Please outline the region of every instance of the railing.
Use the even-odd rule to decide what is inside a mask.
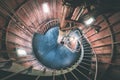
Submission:
[[[92,54],[90,53],[85,53],[84,49],[88,49],[86,48],[91,49],[92,47],[92,46],[89,42],[90,46],[89,48],[88,43],[88,39],[84,45],[83,42],[82,44],[83,39],[87,39],[84,35],[81,35],[80,39],[79,37],[80,41],[79,41],[81,45],[81,56],[77,62],[69,68],[59,70],[51,69],[47,69],[46,67],[42,66],[42,69],[40,71],[36,71],[32,70],[34,71],[29,74],[31,75],[35,75],[37,76],[35,80],[39,80],[41,76],[47,77],[48,76],[53,76],[53,80],[57,80],[56,79],[55,77],[61,75],[65,76],[64,77],[64,80],[68,80],[66,74],[72,74],[75,79],[78,80],[79,80],[79,79],[75,73],[73,72],[74,70],[78,72],[79,74],[83,76],[87,79],[89,80],[93,80],[93,79],[80,70],[79,69],[79,68],[87,70],[89,72],[94,72],[94,80],[96,80],[97,76],[98,68],[98,64],[97,55],[96,55],[94,50],[92,50]],[[42,27],[42,31],[44,29],[46,30],[41,33],[45,33],[48,29],[53,27],[58,24],[59,24],[58,19],[54,19],[56,20],[52,20],[44,24],[44,27]],[[85,57],[90,58],[92,58],[91,54],[92,55],[94,55],[96,60],[95,61],[95,72],[91,70],[91,67],[90,69],[85,66],[83,66],[85,65],[90,66],[91,66],[92,63],[88,64],[90,63],[83,62],[85,61],[92,62],[91,60],[85,58]],[[15,76],[22,73],[23,72],[27,70],[29,70],[33,68],[33,67],[30,66],[29,68],[23,68],[23,69],[22,71],[16,70],[16,72],[12,73],[14,74],[9,75],[6,77],[0,80],[7,80],[7,79]],[[10,70],[12,71],[14,67]],[[80,64],[85,64],[83,65]],[[87,54],[89,55],[86,55]]]
[[[98,68],[98,59],[96,53],[88,39],[85,35],[84,36],[87,40],[91,47],[94,55],[95,55],[96,66],[96,70],[94,80],[98,79],[97,78]]]
[[[36,31],[37,32],[43,34],[49,29],[56,26],[55,25],[57,26],[58,24],[59,26],[59,19],[53,19],[51,20],[50,20],[46,23],[44,23],[40,25],[39,26]]]

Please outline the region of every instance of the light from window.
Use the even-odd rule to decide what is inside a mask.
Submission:
[[[27,55],[26,51],[23,49],[20,48],[16,49],[16,50],[18,58],[19,57],[23,57]]]
[[[96,20],[92,17],[88,19],[83,22],[87,25],[90,25]]]
[[[49,10],[48,3],[43,3],[42,7],[44,12],[45,13],[49,13]]]

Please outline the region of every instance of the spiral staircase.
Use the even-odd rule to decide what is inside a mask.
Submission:
[[[112,0],[108,1],[102,0],[89,0],[91,1],[85,0],[75,0],[77,1],[71,0],[48,0],[44,1],[38,0],[0,0],[0,58],[0,80],[119,80],[120,78],[120,62],[119,64],[120,58],[120,40],[119,42],[120,36],[120,17],[119,19],[120,14],[119,9],[120,11],[120,6],[116,0],[116,4],[112,4]],[[85,16],[89,14],[95,17],[96,21],[92,25],[86,26],[83,21]],[[44,13],[42,6],[43,2],[49,4],[50,9],[50,13]],[[58,56],[52,56],[52,53],[48,53],[53,50],[54,50],[55,55],[60,55],[60,61]],[[50,44],[56,44],[60,46],[61,49],[54,47]],[[19,55],[18,52],[20,49],[24,50]],[[72,40],[71,37],[72,33],[78,36],[77,37],[73,35]],[[36,34],[40,35],[37,41]],[[47,39],[43,37],[48,34]],[[67,60],[71,63],[65,64]],[[53,39],[59,40],[58,42]],[[76,45],[74,42],[76,39]],[[73,57],[74,55],[78,57]],[[52,58],[56,58],[55,60]],[[39,47],[35,46],[38,45]],[[73,58],[71,61],[72,56]],[[57,38],[60,37],[60,41],[59,38]],[[53,30],[58,30],[56,31]]]

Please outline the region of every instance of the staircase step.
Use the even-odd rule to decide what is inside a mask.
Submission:
[[[59,76],[55,76],[55,80],[65,80],[63,75],[57,75]]]
[[[101,79],[105,73],[109,66],[108,64],[99,64],[98,62],[98,73],[97,80],[101,80]]]
[[[115,80],[120,80],[120,66],[111,66],[108,72],[109,76],[110,76]]]
[[[53,76],[42,76],[38,79],[41,80],[53,80]]]
[[[86,75],[88,77],[88,74],[85,73],[79,70],[80,72],[77,71],[77,70],[73,70],[72,72],[76,75],[77,78],[80,80],[89,80],[84,75]],[[68,80],[72,80],[72,79],[68,79]],[[83,75],[83,74],[85,74]],[[81,73],[80,73],[81,72]]]

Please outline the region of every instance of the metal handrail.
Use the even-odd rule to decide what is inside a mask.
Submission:
[[[83,35],[87,40],[90,45],[92,49],[93,54],[95,55],[96,63],[96,68],[95,72],[96,70],[94,80],[98,79],[97,78],[98,68],[98,58],[95,51],[92,46],[90,42],[86,36],[84,35]]]
[[[72,67],[69,68],[69,71],[67,69],[63,70],[63,72],[61,72],[61,70],[56,70],[56,73],[54,74],[55,77],[56,75],[65,74],[65,73],[72,72],[73,69],[75,69],[76,70],[76,67],[79,65],[80,62],[80,59]],[[89,40],[86,37],[85,35],[81,35],[81,39],[82,37],[86,38],[88,43],[90,44],[90,46],[92,48],[92,51],[95,56],[95,59],[96,59],[96,71],[95,72],[94,80],[96,80],[97,77],[97,73],[98,73],[98,59],[97,59],[97,55],[95,54],[95,51],[93,50],[92,45],[89,43]],[[51,69],[49,70],[51,72],[49,73],[50,75],[47,74],[43,74],[44,76],[53,76],[53,73],[52,73],[54,70],[51,70]],[[49,23],[51,23],[59,19],[55,19],[44,24],[44,26],[47,26]],[[40,78],[40,75],[36,79],[39,79]],[[50,26],[52,26],[50,25],[50,26],[48,26],[49,27],[51,28]],[[46,29],[49,29],[49,28],[46,28]],[[83,46],[82,46],[82,49],[83,49]],[[54,24],[51,24],[54,25]],[[86,77],[86,74],[85,77]],[[83,51],[83,50],[82,51]],[[82,63],[82,62],[81,62]],[[87,64],[87,63],[86,63]],[[44,67],[44,66],[43,67]],[[46,68],[46,67],[45,67]],[[42,72],[42,71],[41,71]],[[83,73],[82,73],[83,74]],[[74,74],[73,74],[74,75]],[[41,75],[42,76],[42,75]],[[75,76],[74,77],[75,77]],[[89,78],[88,78],[89,79]]]
[[[59,19],[53,19],[49,21],[47,23],[44,23],[41,26],[44,26],[43,28],[45,28],[46,30],[45,30],[45,33],[49,29],[55,26],[51,26],[56,24],[59,24]],[[69,71],[66,69],[63,70],[64,73],[67,73],[73,70],[74,69],[78,66],[81,60],[80,58],[72,67],[71,66]],[[59,75],[63,73],[60,73],[60,70],[56,70],[56,74],[55,75]],[[40,63],[40,65],[42,65],[44,67],[47,68],[49,71],[53,71],[54,69],[50,69],[46,67]],[[83,47],[81,47],[82,48],[82,51],[83,51]],[[51,24],[50,26],[47,25]],[[46,28],[46,27],[49,27],[49,28]],[[40,28],[40,27],[39,27]],[[83,53],[83,52],[82,52]],[[45,75],[46,75],[46,74]]]
[[[59,24],[59,19],[53,19],[48,21],[48,22],[40,24],[39,27],[36,29],[36,32],[38,32],[40,27],[41,28],[41,27],[44,28],[45,31],[41,31],[40,33],[43,34],[50,28],[51,28],[51,26],[53,27],[52,25],[54,24],[55,25],[55,24]],[[52,24],[51,26],[46,26],[50,24]],[[43,30],[42,28],[41,30]]]
[[[98,69],[98,65],[97,54],[96,56],[95,51],[92,50],[92,51],[95,56],[96,62],[96,66],[95,71],[94,80],[96,80],[97,76]],[[56,70],[56,75],[59,75],[65,73],[71,72],[72,70],[76,68],[76,66],[72,67],[71,67],[69,71],[65,70],[63,70],[63,73],[60,73],[60,70]],[[91,47],[92,49],[92,45],[88,42],[90,41],[85,37],[87,36],[81,35],[81,39],[82,37],[86,38],[88,43],[89,43]],[[44,25],[47,25],[52,22],[56,20],[53,20],[48,22]],[[78,67],[79,63],[77,63],[73,65],[77,65]],[[52,69],[51,71],[53,71]],[[51,74],[52,74],[52,73],[51,72]]]

